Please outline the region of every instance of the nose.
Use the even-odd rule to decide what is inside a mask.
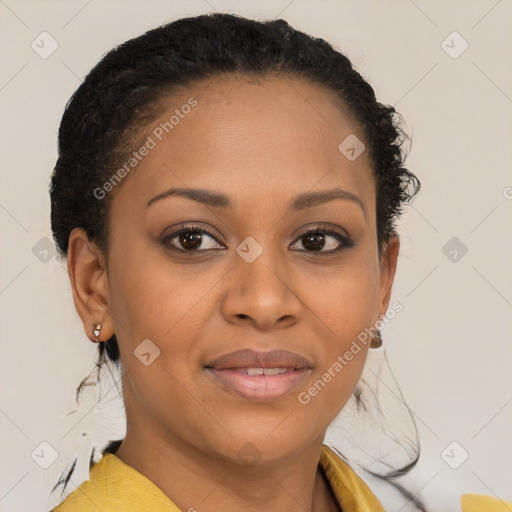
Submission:
[[[303,314],[304,307],[296,292],[292,272],[279,265],[276,259],[271,256],[270,252],[265,250],[253,263],[248,263],[237,255],[235,261],[235,267],[228,275],[227,289],[222,302],[222,313],[227,322],[250,325],[261,330],[266,330],[291,326],[298,322]]]

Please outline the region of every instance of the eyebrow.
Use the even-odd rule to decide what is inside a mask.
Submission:
[[[147,202],[146,207],[150,206],[156,202],[172,196],[180,196],[212,207],[226,209],[232,209],[234,205],[230,198],[222,194],[205,189],[189,188],[171,188],[166,191],[155,196]],[[337,199],[348,200],[358,204],[361,208],[366,220],[366,211],[365,206],[359,197],[350,192],[336,186],[335,188],[321,191],[302,193],[295,197],[289,205],[288,210],[300,211],[305,209]]]

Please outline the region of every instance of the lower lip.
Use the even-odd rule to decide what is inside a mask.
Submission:
[[[280,399],[284,397],[301,385],[310,371],[309,369],[298,369],[293,371],[275,375],[248,375],[235,370],[226,369],[220,370],[209,368],[209,373],[215,377],[217,382],[222,386],[240,396],[253,401],[271,401]]]

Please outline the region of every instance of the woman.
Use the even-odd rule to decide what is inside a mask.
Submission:
[[[108,358],[120,365],[127,420],[127,437],[110,445],[85,482],[54,510],[60,512],[90,510],[132,510],[373,511],[384,510],[371,490],[339,455],[323,444],[326,429],[355,392],[369,348],[381,346],[378,328],[388,309],[399,249],[395,225],[402,208],[419,190],[419,180],[403,166],[402,137],[393,109],[377,102],[373,90],[352,67],[348,59],[324,41],[296,31],[282,20],[263,23],[223,14],[180,19],[127,42],[108,53],[90,73],[66,107],[59,133],[59,156],[52,179],[52,228],[60,253],[66,256],[75,305],[88,337],[99,345],[100,361]],[[475,510],[467,496],[463,510]]]

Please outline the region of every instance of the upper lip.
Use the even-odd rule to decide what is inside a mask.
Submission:
[[[290,368],[297,369],[312,368],[312,363],[307,359],[287,350],[279,349],[263,352],[250,349],[244,349],[223,355],[211,362],[205,367],[216,369],[216,370],[234,368]]]

